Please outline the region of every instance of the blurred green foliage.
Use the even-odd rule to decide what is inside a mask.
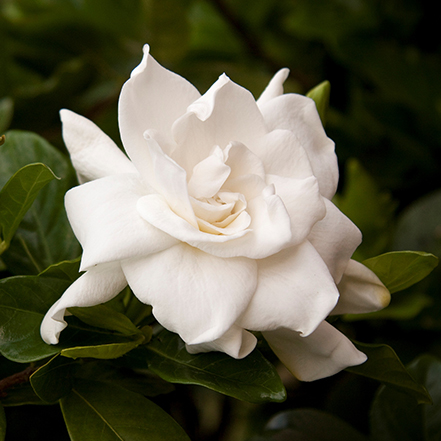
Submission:
[[[285,85],[286,92],[306,93],[325,80],[331,84],[329,108],[326,117],[326,132],[335,142],[341,170],[340,190],[334,202],[361,228],[365,240],[355,256],[361,260],[392,250],[427,251],[441,257],[441,154],[441,38],[438,31],[437,3],[427,0],[58,0],[0,0],[0,137],[8,129],[34,131],[64,152],[58,113],[61,108],[68,108],[93,120],[118,143],[117,107],[120,88],[140,59],[142,45],[149,42],[152,55],[163,65],[187,78],[203,93],[223,72],[258,96],[278,68],[289,67],[291,74]],[[173,415],[194,440],[245,440],[249,432],[257,432],[271,416],[282,409],[311,407],[332,413],[364,434],[369,432],[368,414],[377,382],[344,374],[309,384],[288,383],[286,404],[246,405],[207,390],[177,387],[166,400],[158,398],[157,402]],[[345,333],[363,342],[391,344],[406,364],[424,351],[441,356],[441,271],[438,267],[427,279],[393,297],[394,314],[379,315],[376,320],[338,324]],[[69,439],[58,411],[53,406],[7,407],[8,427],[6,439],[51,440]],[[59,175],[66,178],[55,196],[61,198],[67,186],[73,185],[73,176],[64,157],[52,151],[50,167]],[[23,133],[12,132],[7,137],[17,145],[17,164],[26,159],[24,142],[18,143]],[[2,363],[0,378],[15,372],[18,366]],[[37,429],[39,421],[51,417],[52,431]],[[5,262],[17,261],[13,244],[4,257]],[[4,415],[0,407],[0,439],[4,434]],[[36,256],[41,251],[39,235],[33,240]],[[3,162],[0,167],[10,172],[3,183],[16,171]],[[80,251],[73,242],[70,259]],[[35,147],[44,144],[44,140],[34,138]],[[41,257],[45,265],[55,261]],[[341,430],[341,422],[329,421]],[[29,265],[29,275],[36,271]]]

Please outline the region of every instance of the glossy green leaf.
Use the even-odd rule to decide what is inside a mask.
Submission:
[[[364,363],[358,366],[347,368],[348,371],[356,374],[361,375],[377,380],[410,396],[419,403],[431,403],[431,398],[425,387],[414,379],[406,369],[392,348],[386,345],[377,345],[354,342],[357,348],[368,356],[368,360]]]
[[[237,360],[223,353],[217,352],[204,353],[193,355],[188,353],[182,340],[175,334],[163,331],[147,345],[143,349],[149,369],[170,383],[197,384],[247,402],[284,401],[286,397],[286,392],[282,382],[273,365],[268,361],[256,350],[243,359]]]
[[[7,130],[11,122],[13,114],[13,107],[14,107],[12,98],[6,97],[1,99],[0,100],[0,136]]]
[[[172,440],[177,441],[189,441],[188,437],[180,426],[164,411],[158,406],[143,396],[117,386],[95,381],[78,380],[69,395],[61,400],[61,407],[69,434],[72,441],[139,441],[143,440],[156,441]]]
[[[376,274],[389,290],[392,293],[406,289],[426,277],[438,264],[438,258],[432,254],[423,252],[413,251],[397,251],[383,254],[363,261],[363,264],[372,270]]]
[[[113,359],[120,357],[138,346],[146,340],[141,333],[135,340],[123,342],[106,344],[101,345],[79,346],[63,349],[61,351],[61,355],[65,357],[74,358],[72,359],[81,358]]]
[[[140,330],[136,327],[128,317],[104,305],[96,305],[96,306],[84,308],[69,308],[69,312],[71,313],[85,323],[100,328],[111,330],[127,336],[139,334]]]
[[[36,371],[31,375],[30,380],[33,389],[39,398],[48,403],[54,403],[66,395],[71,391],[73,384],[73,375],[77,366],[75,362],[73,361],[57,355]]]
[[[306,96],[314,100],[321,120],[324,127],[326,123],[326,115],[328,110],[331,86],[329,81],[324,81],[309,91]]]
[[[4,409],[1,403],[0,404],[0,441],[2,441],[5,439],[6,433],[6,418],[5,414]]]
[[[73,259],[81,255],[81,250],[68,222],[64,207],[64,196],[67,190],[76,184],[76,177],[68,159],[42,138],[33,133],[17,131],[11,131],[6,133],[6,141],[0,150],[0,187],[4,186],[8,179],[19,169],[29,164],[39,162],[46,164],[62,180],[49,182],[40,192],[20,224],[7,252],[3,254],[2,258],[10,272],[14,274],[37,274],[52,264],[65,260]]]
[[[409,371],[415,379],[425,385],[433,400],[433,404],[429,405],[425,404],[419,405],[410,397],[395,389],[385,386],[380,389],[373,403],[371,411],[371,426],[372,438],[387,441],[411,441],[415,440],[438,441],[441,437],[441,420],[439,416],[441,411],[441,360],[429,355],[422,355],[408,366]]]
[[[20,223],[37,196],[40,190],[48,183],[56,177],[48,167],[43,164],[36,163],[25,166],[15,173],[0,191],[0,254],[6,250]]]
[[[27,382],[14,387],[14,388],[9,390],[6,397],[2,397],[1,402],[4,407],[11,407],[27,405],[47,405],[48,403],[44,402],[35,392],[29,382]]]
[[[257,437],[248,441],[292,441],[296,440],[309,441],[368,441],[367,437],[339,418],[335,416],[316,409],[295,409],[281,412],[273,417],[267,424],[263,433]]]

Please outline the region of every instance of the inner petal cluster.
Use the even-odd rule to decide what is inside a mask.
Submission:
[[[211,234],[218,235],[233,235],[248,228],[251,222],[251,216],[246,212],[247,202],[245,196],[239,192],[225,191],[221,191],[224,185],[231,173],[231,167],[225,164],[228,154],[223,152],[217,145],[213,150],[212,154],[200,162],[193,168],[193,172],[188,183],[188,190],[191,204],[195,214],[200,231]]]

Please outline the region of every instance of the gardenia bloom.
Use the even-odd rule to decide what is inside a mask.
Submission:
[[[67,308],[97,305],[113,298],[128,284],[139,300],[152,306],[154,316],[163,327],[180,335],[190,353],[222,351],[236,358],[243,358],[255,348],[257,338],[249,331],[260,331],[278,357],[301,380],[313,380],[331,375],[347,367],[364,362],[366,358],[345,336],[325,320],[331,314],[371,312],[387,305],[390,293],[370,270],[350,258],[361,241],[360,231],[330,202],[337,188],[338,170],[333,142],[326,136],[313,101],[305,96],[283,93],[283,83],[289,73],[286,68],[278,72],[256,102],[251,93],[233,82],[224,73],[203,96],[186,80],[160,66],[149,54],[149,47],[145,46],[143,60],[122,88],[119,103],[119,124],[122,142],[128,157],[92,122],[68,110],[62,110],[63,136],[81,183],[66,194],[65,203],[69,221],[83,249],[81,271],[86,271],[49,310],[41,325],[41,335],[48,344],[56,344],[66,324],[63,318]]]

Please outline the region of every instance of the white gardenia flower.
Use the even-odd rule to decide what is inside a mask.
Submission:
[[[97,305],[113,298],[128,284],[140,301],[152,305],[155,318],[164,328],[179,334],[186,344],[188,352],[222,351],[236,358],[245,357],[255,348],[257,338],[249,331],[260,331],[276,354],[296,377],[307,381],[325,377],[367,359],[345,336],[324,319],[331,314],[371,312],[387,306],[390,293],[370,270],[349,258],[361,241],[360,231],[330,202],[337,188],[338,170],[333,142],[326,136],[313,101],[305,96],[283,93],[283,83],[288,74],[288,69],[279,70],[256,103],[251,93],[233,82],[224,73],[203,96],[186,80],[160,66],[149,54],[149,47],[145,46],[143,60],[122,88],[119,104],[119,123],[122,142],[128,157],[92,122],[68,110],[62,110],[63,136],[81,183],[66,194],[65,203],[70,223],[83,249],[81,271],[86,271],[48,311],[41,325],[41,335],[48,344],[56,344],[66,324],[63,318],[67,308]]]

